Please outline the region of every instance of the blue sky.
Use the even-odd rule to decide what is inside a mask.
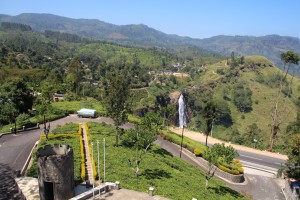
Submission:
[[[240,35],[261,36],[271,34],[277,34],[287,36],[292,36],[300,38],[300,0],[146,0],[46,0],[0,0],[0,14],[17,15],[23,13],[49,13],[72,18],[98,19],[110,23],[119,25],[132,24],[143,24],[169,34],[176,34],[182,36],[188,36],[196,38],[206,38],[218,35]]]

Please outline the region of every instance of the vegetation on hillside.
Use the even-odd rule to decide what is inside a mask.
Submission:
[[[152,48],[147,49],[124,46],[88,39],[80,39],[75,35],[49,32],[46,34],[33,32],[28,29],[24,31],[21,24],[20,28],[14,29],[3,28],[0,32],[1,36],[0,51],[0,69],[1,113],[0,124],[7,130],[16,122],[19,114],[23,114],[22,121],[29,116],[29,122],[40,122],[55,118],[54,116],[62,116],[66,112],[75,112],[83,107],[96,109],[99,115],[108,115],[105,105],[105,90],[107,86],[109,74],[116,69],[126,72],[126,77],[129,81],[130,92],[126,104],[130,105],[130,119],[138,121],[132,114],[142,116],[151,109],[159,113],[164,120],[164,125],[177,125],[176,105],[177,99],[172,99],[168,96],[175,91],[186,93],[190,118],[188,127],[204,132],[207,127],[205,120],[204,109],[208,102],[213,99],[216,105],[217,116],[211,123],[212,130],[209,134],[227,141],[263,149],[267,148],[270,135],[270,129],[271,119],[270,114],[281,78],[280,71],[268,60],[262,56],[238,57],[233,53],[226,59],[220,62],[220,57],[212,57],[208,54],[198,52],[196,48],[185,46],[181,51],[174,49],[172,53],[165,50]],[[295,77],[292,84],[288,84],[292,78],[288,74],[279,95],[285,98],[287,115],[282,123],[278,139],[274,147],[274,151],[286,151],[285,130],[288,124],[294,121],[300,104],[299,97],[299,80]],[[15,104],[17,96],[8,98],[7,95],[22,94],[17,91],[17,87],[9,92],[5,89],[18,82],[22,83],[22,90],[26,97],[17,102],[27,102],[26,109]],[[53,95],[57,93],[63,93],[65,102],[54,102]],[[181,71],[181,75],[173,74]],[[20,127],[20,123],[15,125]]]

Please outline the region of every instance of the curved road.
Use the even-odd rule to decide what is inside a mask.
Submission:
[[[286,162],[286,160],[278,158],[268,156],[254,153],[255,152],[251,152],[242,150],[237,150],[239,155],[238,159],[239,158],[243,165],[251,168],[255,168],[274,173],[276,173],[280,166]],[[211,146],[214,144],[208,143],[209,146]],[[204,142],[200,141],[198,141],[204,144],[206,144]]]
[[[257,200],[284,200],[285,198],[283,194],[279,185],[277,184],[275,179],[266,176],[260,175],[246,174],[245,171],[245,176],[247,180],[244,184],[237,184],[226,182],[227,186],[248,196],[252,199]],[[179,157],[180,150],[179,146],[162,139],[163,138],[159,136],[156,142],[160,147],[165,149],[173,155]],[[190,163],[195,166],[200,168],[196,162],[197,158],[191,153],[187,151],[182,151],[182,159]]]
[[[8,164],[13,170],[19,170],[21,171],[31,151],[35,144],[39,139],[40,135],[43,134],[43,129],[38,129],[30,131],[24,132],[20,132],[15,135],[14,134],[4,135],[0,138],[0,163]],[[113,120],[105,117],[101,117],[94,119],[82,118],[78,118],[75,114],[67,117],[53,121],[51,124],[50,131],[57,127],[59,125],[64,125],[71,122],[78,123],[83,123],[87,121],[102,122],[109,124],[113,124]],[[135,125],[127,123],[121,127],[126,129],[133,128]]]

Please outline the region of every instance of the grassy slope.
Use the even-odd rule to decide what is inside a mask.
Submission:
[[[147,153],[141,163],[139,177],[135,178],[133,172],[129,166],[128,158],[134,158],[135,150],[123,146],[115,147],[114,127],[96,123],[89,123],[89,133],[91,139],[95,144],[98,139],[102,148],[102,141],[105,136],[106,143],[106,181],[112,181],[110,182],[120,181],[123,188],[146,192],[150,186],[155,186],[155,194],[167,197],[171,199],[192,199],[193,197],[199,199],[246,199],[246,198],[229,188],[222,182],[214,178],[209,182],[210,188],[205,192],[205,179],[204,174],[202,171],[188,163],[176,157],[174,157],[164,150],[159,148],[158,146],[154,146],[151,151]],[[101,147],[100,153],[101,159],[103,156],[103,152]],[[103,170],[102,159],[99,167]],[[95,161],[97,161],[97,154],[95,153],[94,156]],[[101,178],[103,178],[103,174],[100,174]],[[97,152],[95,148],[94,151]]]
[[[248,69],[244,72],[241,72],[238,78],[238,82],[244,81],[246,85],[250,88],[253,93],[252,96],[252,106],[253,110],[248,113],[244,113],[245,119],[242,118],[243,113],[239,112],[232,102],[233,101],[227,101],[229,105],[232,114],[233,122],[233,126],[227,129],[216,127],[214,130],[214,135],[223,139],[228,139],[231,133],[234,128],[238,129],[241,134],[245,133],[248,126],[253,123],[256,123],[261,130],[264,137],[264,142],[266,145],[269,141],[270,135],[270,129],[269,125],[272,123],[271,114],[272,108],[274,105],[275,99],[278,93],[278,87],[271,88],[267,86],[256,81],[257,77],[257,72]],[[295,120],[297,113],[297,106],[293,103],[292,99],[296,99],[300,96],[300,92],[298,90],[298,85],[300,85],[300,81],[298,78],[294,78],[292,87],[293,91],[292,98],[287,101],[286,111],[284,116],[284,120],[281,127],[282,132],[284,132],[288,123]],[[204,74],[199,81],[204,83],[208,81],[215,80],[222,77],[222,75],[216,73],[217,68],[221,68],[227,70],[229,69],[229,66],[225,66],[225,61],[209,66],[207,66]],[[224,88],[231,84],[232,87],[232,83],[227,82],[226,84],[220,84],[215,88],[214,93],[214,98],[221,99],[223,95],[222,93]],[[281,71],[274,67],[266,67],[259,69],[259,72],[266,76],[277,73],[281,73]],[[262,57],[258,56],[251,57],[246,57],[246,63],[253,62],[269,64],[269,61]],[[281,93],[281,105],[283,105],[283,96]],[[291,76],[288,74],[288,80],[291,80]],[[256,104],[256,100],[258,103]]]

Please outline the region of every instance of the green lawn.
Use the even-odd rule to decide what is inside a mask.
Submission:
[[[95,109],[100,116],[107,116],[106,110],[105,109],[100,102],[94,99],[86,99],[88,100],[76,101],[70,101],[56,102],[52,103],[52,106],[57,109],[71,113],[75,113],[82,108]],[[140,118],[131,114],[128,114],[128,121],[132,123],[138,123],[140,122]]]
[[[29,118],[29,121],[33,124],[41,123],[40,124],[43,122],[43,116],[39,115]],[[51,121],[59,118],[65,117],[65,112],[57,111],[56,113],[51,115],[52,116],[49,116]],[[3,133],[9,132],[11,127],[12,128],[16,125],[12,124],[7,124],[9,125],[5,125],[1,127],[0,128],[0,136]],[[22,125],[18,124],[17,125],[17,129],[21,129],[22,127]]]
[[[86,99],[88,100],[76,101],[70,101],[56,102],[52,103],[52,106],[60,110],[67,111],[71,113],[77,113],[75,112],[83,108],[94,109],[96,110],[99,115],[105,115],[106,113],[106,112],[102,105],[97,101],[93,99]]]
[[[146,154],[140,166],[140,174],[138,178],[135,177],[131,168],[129,167],[128,158],[134,158],[135,150],[123,146],[115,147],[115,127],[103,124],[88,122],[89,133],[91,141],[96,144],[99,139],[101,149],[100,150],[100,166],[101,170],[100,175],[103,180],[103,159],[103,137],[106,141],[106,181],[113,182],[120,181],[122,187],[125,188],[139,191],[146,192],[150,186],[155,186],[155,194],[172,199],[190,199],[194,198],[201,199],[248,199],[235,191],[229,188],[222,182],[214,178],[209,182],[210,188],[205,192],[205,178],[204,174],[201,170],[186,162],[176,157],[174,157],[166,151],[155,145],[152,147],[151,151]],[[97,161],[97,153],[94,153],[94,160]],[[97,152],[96,147],[98,145],[94,145],[94,152]]]
[[[40,139],[40,143],[38,145],[37,149],[41,148],[47,145],[51,145],[52,146],[55,144],[67,144],[71,146],[73,150],[74,156],[74,179],[77,181],[84,181],[82,180],[81,179],[81,162],[80,143],[79,145],[80,139],[78,133],[77,134],[78,128],[78,124],[69,124],[59,128],[52,130],[58,134],[49,134],[49,139],[50,140],[46,141],[45,135],[42,135]],[[33,154],[33,164],[27,172],[27,176],[37,177],[37,163],[36,150]]]
[[[193,153],[196,148],[200,150],[201,150],[202,154],[205,151],[206,147],[206,146],[202,144],[187,137],[183,136],[183,147],[186,148]],[[174,143],[178,145],[182,144],[181,143],[181,136],[171,131],[167,130],[164,130],[160,132],[160,134],[164,139]]]

